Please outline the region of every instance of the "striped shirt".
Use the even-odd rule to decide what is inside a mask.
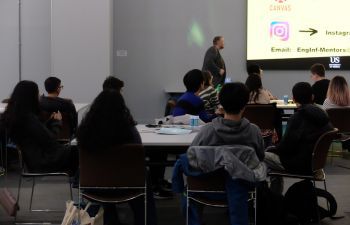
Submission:
[[[206,89],[199,93],[199,97],[203,100],[205,109],[207,113],[211,114],[215,114],[215,112],[219,105],[218,95],[215,89],[211,86],[210,86],[206,88]]]

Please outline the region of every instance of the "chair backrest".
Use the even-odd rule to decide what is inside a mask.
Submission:
[[[145,187],[146,174],[145,169],[145,157],[143,145],[133,144],[129,144],[127,145],[123,145],[115,146],[109,149],[99,149],[93,153],[85,151],[81,149],[79,150],[80,174],[80,186],[84,188],[138,188]]]
[[[225,192],[225,181],[226,171],[222,169],[219,169],[219,170],[209,173],[204,176],[198,177],[194,177],[188,176],[187,179],[187,185],[188,191],[193,192]]]
[[[168,100],[165,108],[165,112],[164,116],[168,116],[173,114],[172,113],[176,105],[176,100],[171,98],[171,99]]]
[[[314,147],[312,163],[313,167],[313,171],[316,171],[324,168],[326,163],[329,149],[331,144],[333,140],[337,139],[339,135],[338,133],[338,129],[334,128],[333,130],[327,132],[320,136]]]
[[[278,118],[278,111],[276,107],[276,104],[248,104],[245,109],[244,114],[243,112],[243,117],[247,118],[250,122],[255,124],[261,129],[268,129],[272,130],[277,127],[276,126],[276,122]]]
[[[73,137],[71,125],[72,123],[70,115],[66,113],[62,113],[61,111],[62,119],[62,127],[59,134],[57,135],[57,139],[64,140],[69,140]],[[51,118],[51,116],[52,112],[43,111],[40,113],[40,117],[41,121],[46,122]]]
[[[350,112],[350,107],[346,107],[342,108],[334,108],[328,109],[326,110],[328,114],[330,120],[334,127],[338,128],[339,132],[342,133],[346,133],[350,132],[350,116],[349,118]]]
[[[58,139],[69,140],[73,137],[72,130],[71,124],[72,124],[71,118],[72,119],[70,115],[66,113],[61,113],[62,115],[62,127],[60,132],[58,136]]]

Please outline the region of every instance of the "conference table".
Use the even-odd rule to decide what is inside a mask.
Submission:
[[[146,147],[174,147],[185,148],[189,146],[190,145],[197,134],[198,133],[198,129],[193,131],[189,134],[180,134],[176,135],[166,134],[160,134],[155,132],[161,128],[149,128],[145,126],[147,125],[137,125],[137,130],[139,131],[142,141],[143,145]],[[186,126],[179,126],[173,125],[175,126],[165,126],[168,127],[178,127],[189,128]]]
[[[140,134],[143,146],[145,150],[146,156],[163,154],[166,157],[167,154],[179,155],[186,152],[191,143],[198,133],[200,127],[193,129],[191,133],[187,134],[172,135],[168,134],[160,134],[156,132],[161,128],[147,128],[145,124],[137,125],[137,129]],[[157,162],[151,162],[149,160],[146,164],[154,166],[173,166],[175,161],[171,160],[164,159],[164,160]],[[76,146],[77,144],[76,138],[71,141],[71,146]],[[180,127],[184,128],[189,129],[189,126],[177,126],[166,126],[169,127]]]
[[[190,145],[197,134],[200,128],[194,129],[188,134],[179,134],[175,135],[167,134],[160,134],[156,132],[160,130],[160,128],[149,128],[144,124],[140,124],[136,126],[136,127],[141,137],[142,143],[146,150],[166,152],[169,153],[180,153],[185,152]],[[171,128],[172,127],[177,128],[190,129],[189,126],[176,125],[172,125],[166,126],[166,125],[162,127],[167,127]],[[76,139],[71,140],[71,145],[77,145]]]

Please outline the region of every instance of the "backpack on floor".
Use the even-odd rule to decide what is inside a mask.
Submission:
[[[289,215],[284,205],[284,199],[283,195],[277,194],[271,191],[268,186],[266,182],[261,182],[257,189],[257,213],[256,224],[259,225],[295,225],[299,224],[296,219],[293,215]]]
[[[327,217],[333,218],[337,211],[337,203],[333,195],[325,190],[317,188],[314,189],[312,182],[309,180],[303,180],[292,185],[288,190],[285,195],[284,200],[284,204],[287,211],[292,214],[296,216],[301,223],[317,222],[318,218],[321,220]],[[329,207],[326,209],[322,207],[317,204],[317,197],[321,197],[325,199]],[[318,216],[319,212],[319,217]]]

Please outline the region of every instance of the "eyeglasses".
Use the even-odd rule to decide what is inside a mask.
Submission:
[[[58,87],[61,89],[63,89],[65,87],[62,85]]]

